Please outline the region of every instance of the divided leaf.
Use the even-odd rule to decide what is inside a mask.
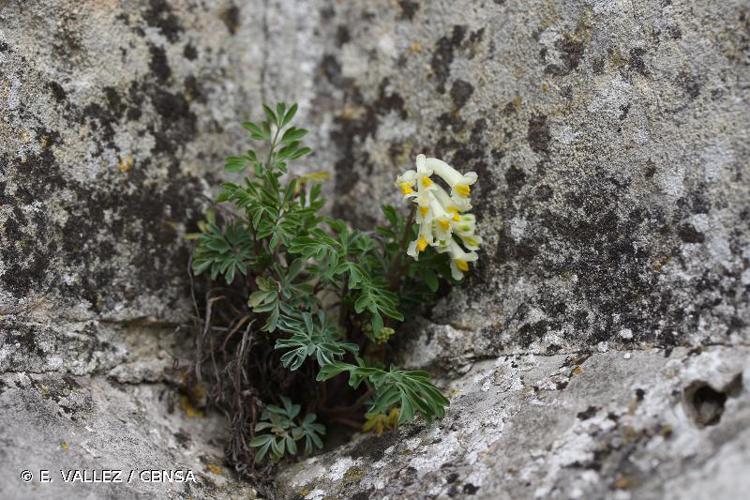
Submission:
[[[298,369],[308,357],[314,357],[321,368],[332,363],[347,352],[358,353],[358,345],[338,340],[338,333],[334,327],[328,323],[323,312],[319,311],[316,317],[309,313],[303,313],[301,318],[290,319],[284,322],[281,330],[292,334],[291,337],[278,339],[275,345],[275,349],[287,350],[281,357],[283,366],[293,371]]]
[[[326,429],[322,424],[316,423],[316,414],[308,413],[300,421],[298,417],[301,408],[299,404],[293,404],[289,398],[281,396],[282,406],[269,405],[264,410],[259,421],[254,427],[255,432],[269,431],[266,433],[258,434],[248,443],[250,447],[257,448],[255,459],[256,463],[261,463],[270,452],[270,459],[275,462],[279,460],[286,454],[294,455],[298,453],[297,441],[305,439],[305,454],[309,455],[315,450],[323,447],[321,436],[326,434]]]
[[[428,421],[437,418],[442,418],[445,414],[445,408],[450,404],[446,397],[432,384],[428,373],[423,371],[412,371],[402,370],[391,367],[388,371],[364,365],[363,361],[359,360],[359,366],[341,362],[333,363],[322,368],[317,377],[317,381],[325,381],[347,371],[350,376],[350,385],[356,389],[365,379],[374,389],[374,395],[370,404],[369,413],[386,414],[393,407],[400,407],[399,424],[412,420],[417,413],[422,415]]]

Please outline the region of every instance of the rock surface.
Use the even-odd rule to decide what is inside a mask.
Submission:
[[[283,472],[280,489],[289,496],[409,496],[689,498],[697,492],[725,499],[746,490],[748,401],[747,349],[750,342],[750,98],[750,9],[744,1],[489,0],[307,1],[10,1],[0,2],[0,440],[1,496],[228,496],[233,485],[206,467],[217,459],[221,434],[216,420],[187,418],[184,409],[169,410],[180,382],[173,368],[190,357],[185,328],[191,313],[184,232],[191,231],[221,173],[222,158],[243,146],[241,123],[264,101],[297,100],[317,154],[303,168],[332,170],[334,212],[365,228],[378,217],[379,199],[398,204],[391,180],[422,151],[480,175],[474,198],[484,247],[476,273],[421,320],[403,329],[403,363],[432,370],[456,390],[449,416],[439,424],[410,426],[380,438],[366,437]],[[140,484],[131,489],[49,489],[17,479],[23,468],[92,467],[101,463],[114,468],[195,468],[202,486]]]
[[[443,158],[460,170],[479,173],[474,205],[485,244],[477,272],[463,291],[451,294],[430,319],[470,333],[471,340],[452,347],[472,355],[489,356],[515,350],[553,353],[607,342],[620,347],[747,341],[750,318],[748,287],[750,188],[747,158],[750,153],[748,7],[745,1],[710,2],[652,1],[447,1],[393,2],[392,8],[377,10],[367,1],[346,2],[331,11],[330,32],[337,42],[327,47],[320,86],[346,104],[337,116],[333,133],[340,150],[336,179],[338,211],[363,221],[377,217],[377,204],[361,203],[362,198],[398,200],[391,181],[420,152]]]
[[[0,1],[0,411],[0,498],[134,497],[145,498],[223,497],[231,493],[229,474],[222,466],[223,421],[219,418],[187,417],[176,392],[181,383],[174,366],[185,367],[192,342],[187,330],[193,312],[187,274],[188,250],[182,235],[192,230],[222,172],[223,158],[244,148],[245,134],[240,125],[267,99],[298,99],[302,118],[318,133],[314,114],[310,119],[315,53],[315,18],[269,2],[218,2],[149,0],[120,2],[63,0],[41,1]],[[112,485],[62,483],[58,469],[193,469],[198,483]],[[40,484],[37,473],[41,467],[52,470],[54,485]],[[32,483],[24,484],[18,476],[23,469],[36,470]],[[253,488],[240,484],[237,495],[247,499]],[[292,66],[275,64],[277,60],[303,62]]]
[[[222,498],[255,499],[257,494],[251,485],[238,482],[233,472],[223,466],[223,441],[226,431],[225,421],[217,415],[207,418],[186,414],[174,389],[161,383],[125,385],[100,377],[83,377],[15,373],[0,375],[0,441],[3,445],[0,455],[3,465],[0,469],[0,497],[7,499],[40,498],[54,499],[67,498]],[[19,475],[24,471],[32,472],[31,480],[25,483]],[[50,482],[41,482],[40,471],[47,471]]]
[[[750,415],[750,348],[714,348],[703,351],[686,349],[540,355],[509,355],[478,363],[450,385],[451,407],[445,419],[431,425],[410,425],[379,437],[361,435],[337,451],[307,460],[289,468],[277,479],[285,498],[381,498],[385,499],[470,497],[493,499],[539,498],[732,498],[741,499],[749,486],[747,471],[750,463],[750,432],[746,426]]]
[[[430,426],[412,426],[381,438],[361,437],[343,448],[289,468],[279,481],[287,497],[392,498],[480,497],[485,498],[741,498],[748,485],[742,479],[750,466],[746,389],[726,388],[746,376],[750,309],[749,168],[750,134],[748,6],[743,2],[508,2],[394,2],[391,9],[375,9],[370,2],[347,2],[332,9],[329,33],[337,43],[327,45],[320,88],[346,103],[332,129],[341,156],[336,165],[336,210],[365,222],[377,218],[377,205],[360,202],[365,197],[396,199],[390,180],[419,152],[441,157],[460,169],[477,171],[476,210],[485,245],[476,274],[435,308],[431,317],[404,328],[403,364],[449,374],[456,391],[447,420]],[[716,425],[702,426],[699,418],[711,418],[726,396],[725,412]],[[704,346],[701,354],[676,346]]]

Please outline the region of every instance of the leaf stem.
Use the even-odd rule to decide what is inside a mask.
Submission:
[[[277,127],[273,138],[270,144],[270,146],[266,160],[265,164],[267,169],[271,170],[271,161],[278,137],[281,130],[281,127],[278,126],[278,124],[273,124]]]

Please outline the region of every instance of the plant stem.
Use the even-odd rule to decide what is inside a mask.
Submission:
[[[270,170],[271,166],[271,161],[274,149],[275,149],[277,139],[280,132],[282,129],[274,124],[276,126],[276,130],[273,138],[270,144],[270,146],[266,160],[265,164],[266,168]]]
[[[400,250],[394,255],[390,264],[389,275],[389,288],[393,291],[397,290],[401,276],[403,265],[403,254],[406,249],[408,241],[410,229],[414,221],[416,209],[412,207],[405,223],[403,232],[399,247]]]
[[[341,407],[327,408],[323,407],[319,408],[319,413],[327,415],[338,415],[351,413],[361,408],[367,400],[374,392],[372,389],[368,389],[368,391],[361,396],[351,405],[345,407]]]

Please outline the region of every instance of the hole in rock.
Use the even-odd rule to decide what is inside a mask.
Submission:
[[[729,384],[719,390],[716,389],[704,381],[696,381],[687,386],[684,391],[684,402],[688,415],[695,424],[700,427],[715,425],[719,422],[724,412],[726,400],[730,397],[736,396],[742,388],[742,373],[735,376]]]

